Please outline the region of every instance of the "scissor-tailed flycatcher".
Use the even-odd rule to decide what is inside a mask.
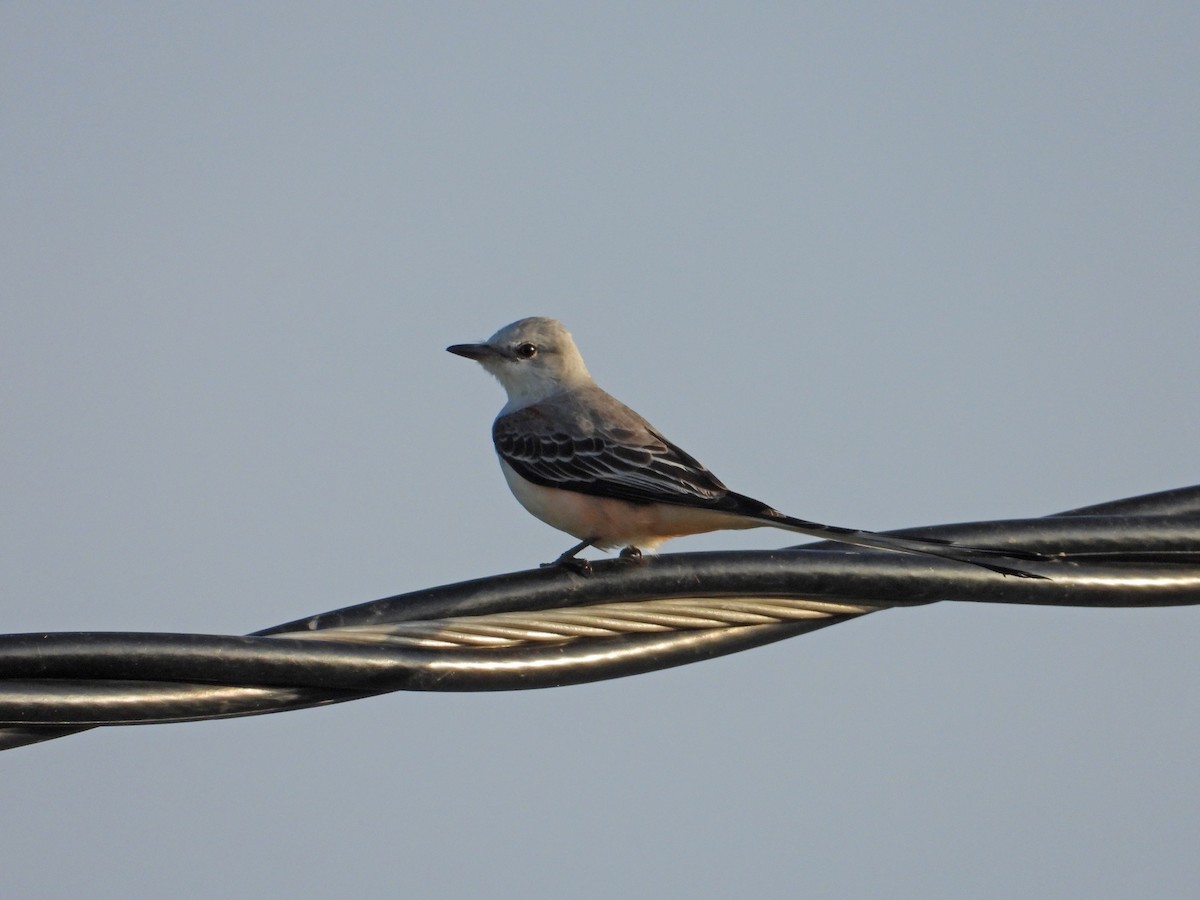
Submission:
[[[452,345],[447,351],[477,361],[500,381],[509,398],[493,425],[493,441],[508,485],[519,502],[536,517],[580,540],[554,562],[587,570],[588,564],[575,555],[590,545],[604,550],[623,546],[622,557],[637,557],[671,538],[717,530],[775,527],[854,545],[930,555],[974,564],[1009,576],[1038,577],[979,557],[1040,557],[1036,554],[1006,553],[824,525],[788,516],[761,502],[732,491],[698,461],[666,439],[645,419],[601,389],[593,380],[569,332],[556,320],[533,316],[505,326],[484,343]]]

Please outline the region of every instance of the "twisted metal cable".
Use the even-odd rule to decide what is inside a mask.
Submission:
[[[604,603],[569,609],[551,609],[538,612],[511,612],[387,624],[336,627],[318,631],[284,632],[279,637],[371,643],[428,648],[468,647],[485,648],[515,647],[522,644],[563,643],[579,639],[611,638],[622,635],[766,625],[825,618],[837,615],[850,616],[876,611],[878,606],[788,598],[709,598],[695,597]]]
[[[747,649],[884,609],[944,600],[1091,606],[1150,606],[1200,603],[1200,486],[1097,505],[1042,519],[964,524],[900,532],[909,535],[951,538],[965,544],[1057,554],[1055,562],[1022,565],[1045,580],[1010,579],[958,563],[894,553],[863,551],[825,543],[790,550],[669,555],[635,565],[616,559],[597,563],[592,579],[559,570],[535,570],[429,589],[297,620],[245,637],[97,633],[0,636],[0,724],[0,750],[57,737],[99,724],[138,724],[245,715],[326,704],[393,690],[499,690],[557,686],[645,672]]]

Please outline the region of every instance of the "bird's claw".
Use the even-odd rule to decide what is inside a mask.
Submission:
[[[579,575],[585,577],[593,575],[593,569],[589,560],[576,557],[566,557],[564,558],[559,558],[551,562],[541,564],[540,568],[556,568],[560,567]]]

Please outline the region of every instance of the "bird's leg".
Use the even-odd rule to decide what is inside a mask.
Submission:
[[[635,546],[631,545],[621,549],[619,556],[621,559],[636,563],[643,561],[643,555],[641,550]]]
[[[576,554],[592,545],[597,538],[588,538],[573,546],[563,553],[552,562],[540,564],[542,568],[560,566],[571,570],[581,575],[589,575],[593,572],[589,560],[577,558]]]

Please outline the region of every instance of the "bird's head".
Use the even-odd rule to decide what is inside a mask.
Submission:
[[[509,407],[516,408],[540,401],[564,391],[590,384],[592,379],[570,334],[558,320],[541,317],[531,317],[519,320],[501,329],[484,343],[451,345],[447,351],[477,361],[500,381],[508,394]]]

